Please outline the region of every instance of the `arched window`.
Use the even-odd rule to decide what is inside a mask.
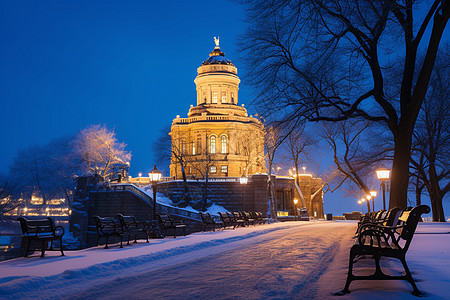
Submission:
[[[227,147],[228,145],[227,136],[223,135],[221,137],[221,153],[228,153],[228,147]]]
[[[192,155],[196,155],[197,154],[196,149],[196,144],[194,140],[192,143]]]
[[[210,153],[216,153],[216,135],[215,137],[214,135],[210,137]]]

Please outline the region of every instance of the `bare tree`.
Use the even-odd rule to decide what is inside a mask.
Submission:
[[[19,200],[20,194],[18,191],[16,182],[14,182],[4,174],[0,174],[0,221],[7,218],[7,214],[11,212],[21,204]]]
[[[262,163],[261,161],[258,161],[264,151],[261,147],[260,141],[263,140],[263,136],[258,136],[260,132],[250,129],[246,129],[244,130],[240,130],[234,133],[235,147],[235,153],[240,155],[242,159],[243,167],[243,172],[242,176],[248,176],[249,172],[256,172],[253,170],[251,170],[251,167]]]
[[[276,126],[272,124],[265,127],[265,135],[264,144],[266,151],[267,170],[268,180],[268,200],[270,216],[273,220],[277,220],[277,216],[275,190],[274,183],[272,179],[272,167],[275,159],[275,155],[280,146],[287,137],[289,135],[290,131],[283,135],[281,126]]]
[[[450,150],[450,67],[449,61],[450,57],[448,53],[449,48],[447,44],[447,50],[444,54],[445,56],[437,63],[433,73],[433,79],[421,113],[419,117],[415,135],[415,145],[411,161],[412,165],[413,174],[416,178],[417,184],[416,189],[420,196],[421,188],[426,187],[431,203],[433,215],[433,221],[440,222],[445,222],[445,216],[442,203],[443,199],[450,189],[450,167],[448,157]]]
[[[421,21],[419,14],[425,4],[410,0],[405,1],[339,0],[330,1],[312,0],[301,1],[275,0],[248,0],[250,28],[244,38],[244,45],[251,83],[259,89],[259,103],[266,108],[265,114],[276,115],[279,120],[307,119],[311,121],[339,121],[351,118],[362,118],[383,123],[392,134],[394,142],[394,154],[392,172],[390,207],[406,207],[410,154],[413,130],[428,87],[441,38],[450,16],[450,0],[434,0],[428,7],[426,16]],[[393,98],[387,93],[389,83],[385,79],[387,70],[398,64],[403,66],[400,89]],[[424,49],[425,56],[422,66],[418,62],[418,49]],[[429,40],[425,42],[424,33],[429,28],[431,33]],[[418,77],[413,76],[417,70]]]
[[[349,182],[357,187],[356,193],[360,194],[361,190],[365,196],[370,193],[369,183],[378,162],[384,159],[392,150],[389,143],[383,144],[376,138],[374,133],[370,132],[371,126],[370,122],[366,121],[348,120],[337,123],[324,123],[323,128],[322,135],[333,151],[333,160],[339,175],[335,176],[336,188],[341,187],[344,183]],[[368,212],[371,210],[369,201],[367,201]],[[377,147],[373,144],[376,139]]]

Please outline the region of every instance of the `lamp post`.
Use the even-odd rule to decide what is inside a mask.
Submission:
[[[381,186],[383,194],[383,209],[386,210],[386,202],[385,197],[386,185],[386,181],[389,180],[390,176],[390,170],[386,168],[383,167],[376,170],[377,177],[380,181],[381,179]]]
[[[361,208],[362,214],[364,214],[363,209],[363,203],[365,200],[366,199],[362,199],[357,202],[360,204],[361,204]]]
[[[371,189],[370,194],[372,198],[372,210],[375,211],[374,204],[374,199],[377,195],[377,191],[376,190],[372,190]]]
[[[161,173],[156,167],[156,165],[155,165],[153,170],[152,171],[148,173],[151,184],[152,182],[153,198],[153,220],[156,220],[156,199],[157,185],[161,180]]]
[[[247,184],[248,180],[248,178],[244,176],[243,176],[241,177],[240,177],[239,181],[242,187],[242,210],[245,211],[245,185]]]
[[[370,203],[370,201],[372,197],[371,195],[367,195],[366,198],[369,205]],[[372,204],[372,208],[371,211],[374,212],[374,209]],[[370,211],[371,210],[367,211],[370,212]]]
[[[138,186],[141,187],[141,181],[142,173],[141,172],[137,175],[139,176],[138,181]]]
[[[295,199],[293,200],[294,204],[295,216],[295,220],[297,220],[297,207],[298,199]]]

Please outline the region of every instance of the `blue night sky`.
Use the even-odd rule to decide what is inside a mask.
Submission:
[[[238,37],[245,29],[243,8],[235,3],[224,1],[1,1],[0,6],[0,54],[1,58],[0,77],[1,120],[3,124],[0,135],[2,140],[0,172],[6,172],[17,150],[33,144],[45,144],[54,138],[71,134],[92,124],[106,124],[110,129],[114,128],[120,141],[125,142],[132,153],[131,174],[135,176],[139,172],[148,173],[153,167],[154,161],[151,146],[161,129],[169,125],[176,115],[186,116],[190,104],[196,105],[196,93],[194,81],[196,70],[214,48],[213,36],[220,36],[222,50],[239,68],[240,62],[236,44]],[[249,104],[245,94],[246,86],[241,84],[241,103]]]
[[[21,1],[0,1],[0,118],[1,122],[0,173],[5,173],[18,150],[34,144],[46,144],[55,138],[73,134],[93,124],[105,124],[116,132],[119,140],[128,144],[127,148],[132,154],[130,175],[136,176],[141,171],[144,175],[153,168],[154,160],[152,146],[161,130],[170,125],[176,114],[185,117],[191,104],[196,105],[196,93],[194,81],[197,69],[214,47],[213,36],[220,36],[220,47],[238,68],[238,76],[243,77],[243,65],[237,46],[238,38],[246,29],[244,8],[235,2],[198,0],[192,1],[146,1],[142,0],[112,1],[37,1],[25,0]],[[325,194],[325,213],[340,214],[344,211],[361,210],[353,197],[342,200],[342,194]],[[254,114],[249,102],[253,99],[251,88],[241,81],[239,100]]]

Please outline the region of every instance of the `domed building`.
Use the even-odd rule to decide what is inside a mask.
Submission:
[[[178,116],[173,120],[170,133],[172,144],[172,157],[170,167],[170,176],[176,179],[183,178],[183,171],[187,178],[238,177],[266,172],[264,161],[264,131],[263,124],[257,119],[249,115],[243,105],[238,106],[238,95],[240,79],[237,75],[237,68],[225,55],[221,50],[219,44],[219,39],[214,38],[216,46],[207,59],[197,70],[198,74],[194,81],[196,85],[197,95],[197,105],[190,108],[186,119]]]

